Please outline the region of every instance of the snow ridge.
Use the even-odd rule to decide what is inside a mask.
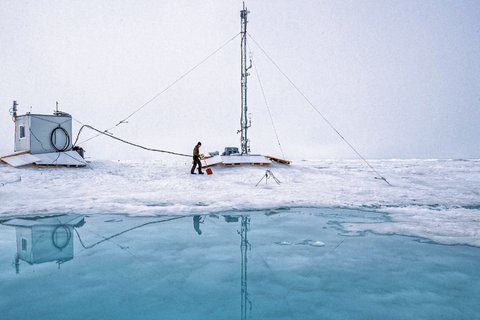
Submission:
[[[190,175],[190,161],[180,162],[93,161],[87,168],[38,168],[30,167],[18,169],[0,164],[0,218],[23,215],[45,215],[63,213],[97,214],[160,215],[193,214],[237,210],[303,206],[357,208],[388,213],[392,221],[366,224],[345,224],[344,228],[350,231],[370,231],[382,233],[396,233],[423,237],[438,242],[448,244],[464,244],[480,246],[480,160],[370,160],[373,166],[389,180],[392,186],[374,178],[374,173],[359,160],[320,160],[316,161],[300,161],[289,166],[279,165],[268,167],[282,183],[278,185],[271,179],[256,186],[264,174],[267,167],[213,167],[214,175]]]

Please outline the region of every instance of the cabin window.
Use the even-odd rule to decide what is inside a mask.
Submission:
[[[21,139],[25,138],[25,126],[21,125],[19,127],[19,138]]]
[[[23,238],[22,239],[21,243],[22,245],[22,251],[26,251],[27,249],[27,240]]]

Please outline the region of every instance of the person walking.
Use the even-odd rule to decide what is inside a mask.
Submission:
[[[204,174],[202,171],[202,165],[200,161],[200,146],[202,145],[201,142],[198,142],[196,146],[194,147],[193,152],[193,165],[191,170],[191,174],[195,174],[195,169],[197,166],[198,164],[198,174]]]

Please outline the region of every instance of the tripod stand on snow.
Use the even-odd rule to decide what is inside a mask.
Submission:
[[[256,185],[257,186],[261,183],[264,178],[267,185],[269,179],[272,178],[278,184],[280,184],[281,183],[270,170],[266,170],[265,174],[263,176],[260,180]]]

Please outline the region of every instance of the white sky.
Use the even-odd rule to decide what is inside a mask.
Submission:
[[[252,1],[247,3],[250,12],[249,32],[319,109],[366,158],[480,158],[480,1],[386,1]],[[57,100],[61,109],[72,114],[75,119],[102,129],[112,126],[158,93],[240,30],[241,0],[182,1],[3,1],[0,5],[0,126],[0,155],[13,151],[13,124],[8,113],[14,99],[20,104],[20,112],[51,113]],[[189,153],[197,140],[203,141],[203,152],[239,145],[240,87],[240,39],[238,38],[224,49],[113,132],[118,136],[151,147]],[[355,158],[354,154],[307,104],[250,41],[253,58],[259,72],[286,158]],[[254,70],[249,80],[249,104],[253,125],[250,132],[252,152],[281,155]],[[95,159],[150,159],[159,156],[101,137],[84,144],[87,155]],[[80,127],[75,123],[74,136]]]

